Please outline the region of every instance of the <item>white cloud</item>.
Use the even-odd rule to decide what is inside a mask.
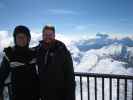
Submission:
[[[79,14],[75,11],[62,9],[50,9],[47,11],[53,14],[70,14],[72,15],[75,14],[73,15],[77,14]]]
[[[62,34],[56,34],[56,39],[57,39],[63,42],[67,45],[69,45],[73,39],[73,38],[69,36],[69,37]]]
[[[13,37],[10,37],[7,31],[0,31],[0,51],[3,50],[4,47],[9,47],[7,46],[12,45],[13,42],[11,41],[13,41],[12,38]]]
[[[41,39],[42,41],[42,34],[41,33],[31,32],[31,39],[30,46],[32,47],[36,46],[39,42]]]

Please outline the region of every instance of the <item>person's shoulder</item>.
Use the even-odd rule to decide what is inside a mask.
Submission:
[[[56,45],[60,48],[66,49],[66,46],[63,42],[59,40],[54,40],[56,41]]]
[[[66,51],[64,52],[69,52],[69,50],[68,50],[66,45],[64,45],[66,44],[61,41],[57,40],[56,39],[56,44],[59,50]]]
[[[13,55],[13,53],[15,50],[15,48],[10,46],[5,48],[4,47],[3,53],[3,57],[7,59],[9,62],[10,60],[8,59],[11,59]]]
[[[32,47],[33,50],[37,50],[42,47],[43,41],[42,40],[40,41],[39,42],[36,46]]]
[[[33,48],[29,48],[29,53],[33,55],[37,52],[36,51],[35,47],[31,47]]]
[[[39,53],[42,47],[42,42],[40,40],[39,43],[35,46],[30,49],[35,53]]]
[[[39,44],[35,46],[29,49],[31,49],[31,51],[36,52],[39,50],[40,46]]]
[[[13,52],[15,48],[10,46],[6,47],[5,47],[3,51],[5,53],[9,53]]]

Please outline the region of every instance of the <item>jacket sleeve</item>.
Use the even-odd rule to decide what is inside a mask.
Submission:
[[[8,77],[10,68],[9,66],[9,62],[8,61],[4,56],[0,66],[0,96],[2,96],[4,86],[4,82],[7,77]]]
[[[65,80],[66,88],[65,86],[66,90],[66,100],[75,100],[75,78],[73,64],[72,58],[70,53],[66,48],[64,59],[65,59],[64,64],[64,70],[65,68],[64,72],[65,76],[64,74],[65,78]]]

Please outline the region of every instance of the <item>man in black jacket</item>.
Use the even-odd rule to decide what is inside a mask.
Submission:
[[[60,41],[55,39],[55,28],[52,26],[46,25],[43,29],[43,39],[37,47],[36,46],[37,52],[37,61],[39,73],[40,83],[40,89],[41,99],[44,100],[75,100],[75,81],[73,65],[72,59],[70,53],[64,44]]]
[[[1,99],[3,94],[2,94],[4,86],[4,83],[8,76],[9,77],[11,78],[11,84],[10,82],[11,87],[10,94],[11,92],[11,97],[9,97],[13,100],[36,100],[38,99],[39,87],[39,80],[37,75],[35,66],[36,64],[35,51],[29,48],[29,44],[31,37],[30,32],[28,28],[24,26],[17,26],[14,30],[14,35],[13,33],[15,46],[13,47],[9,47],[4,49],[5,56],[4,54],[3,60],[1,64],[0,71],[0,97]]]

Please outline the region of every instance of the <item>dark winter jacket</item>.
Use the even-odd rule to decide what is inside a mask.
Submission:
[[[57,40],[55,40],[55,42],[49,47],[45,46],[42,40],[39,45],[39,46],[36,47],[37,51],[37,62],[39,71],[40,85],[40,92],[43,99],[44,100],[75,100],[75,81],[73,65],[72,59],[70,53],[67,49],[65,45],[61,42]],[[48,48],[45,48],[46,47]]]
[[[13,95],[12,96],[13,100],[38,100],[35,98],[37,98],[39,91],[39,82],[35,66],[36,65],[35,52],[35,51],[28,48],[17,47],[17,46],[15,47],[9,47],[4,49],[5,57],[4,55],[3,60],[1,64],[0,71],[0,95],[2,95],[2,92],[4,87],[4,83],[7,77],[11,76],[11,85],[12,87],[10,93],[11,91]]]

